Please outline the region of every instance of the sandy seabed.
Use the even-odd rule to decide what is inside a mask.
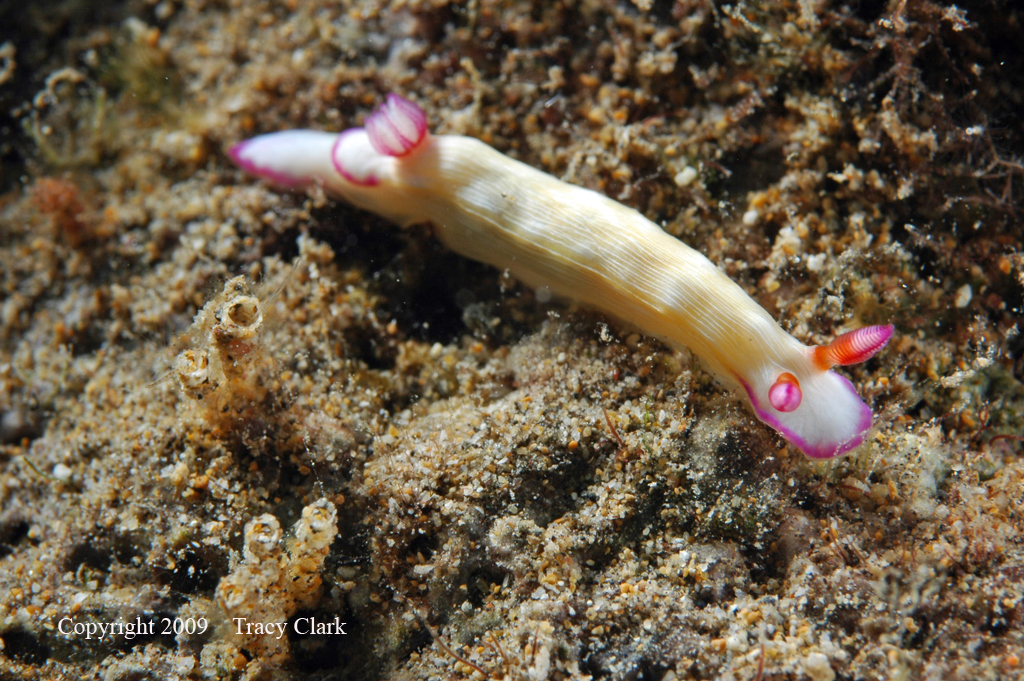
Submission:
[[[1006,679],[1024,677],[1024,557],[1022,517],[1024,214],[1024,31],[1021,10],[1009,0],[951,5],[926,0],[753,2],[619,0],[346,2],[165,0],[114,3],[52,2],[0,7],[0,679],[462,679],[559,680]],[[872,361],[843,370],[874,410],[876,425],[863,446],[839,459],[814,463],[756,419],[744,400],[715,381],[695,359],[599,314],[535,293],[501,272],[446,252],[424,225],[402,230],[323,194],[281,192],[234,169],[225,150],[248,136],[294,127],[339,131],[360,124],[387,92],[399,92],[426,108],[433,132],[471,135],[530,165],[633,207],[709,257],[801,341],[817,345],[859,325],[894,323],[895,339]]]

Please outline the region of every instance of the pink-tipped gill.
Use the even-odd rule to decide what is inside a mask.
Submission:
[[[380,154],[397,157],[406,155],[418,146],[427,135],[427,118],[423,109],[413,102],[397,94],[389,94],[385,102],[374,110],[366,120],[365,128],[372,146]]]

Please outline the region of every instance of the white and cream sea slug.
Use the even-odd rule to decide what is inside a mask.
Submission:
[[[441,240],[455,252],[509,271],[526,284],[580,302],[621,319],[674,346],[690,348],[719,377],[742,386],[757,416],[812,458],[830,458],[860,445],[873,417],[849,380],[830,370],[832,366],[863,362],[885,346],[893,332],[892,325],[863,327],[840,336],[827,346],[807,347],[784,331],[765,310],[704,256],[668,234],[638,212],[591,190],[571,185],[506,156],[478,140],[462,136],[428,134],[425,111],[407,99],[393,94],[366,119],[365,126],[337,134],[306,130],[285,131],[260,136],[234,145],[229,154],[241,168],[281,186],[297,188],[317,183],[332,194],[402,225],[431,222]]]

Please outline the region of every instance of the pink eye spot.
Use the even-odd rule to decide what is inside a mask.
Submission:
[[[770,404],[777,410],[783,412],[791,412],[798,408],[802,400],[802,392],[800,388],[798,379],[792,374],[787,372],[780,375],[770,388],[768,395]]]

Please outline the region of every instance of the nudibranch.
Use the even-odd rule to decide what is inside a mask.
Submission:
[[[812,458],[830,458],[859,446],[871,424],[873,415],[850,382],[830,369],[834,366],[863,362],[880,350],[894,333],[892,325],[863,327],[839,336],[829,346],[807,347],[783,330],[772,317],[706,257],[682,243],[636,211],[591,190],[571,185],[508,157],[475,138],[428,133],[426,114],[417,104],[393,93],[358,127],[337,134],[306,130],[274,132],[232,146],[230,156],[242,169],[289,189],[320,184],[326,191],[403,226],[430,222],[441,240],[455,252],[507,271],[530,287],[541,288],[612,315],[678,348],[687,346],[719,377],[742,386],[757,416]]]

